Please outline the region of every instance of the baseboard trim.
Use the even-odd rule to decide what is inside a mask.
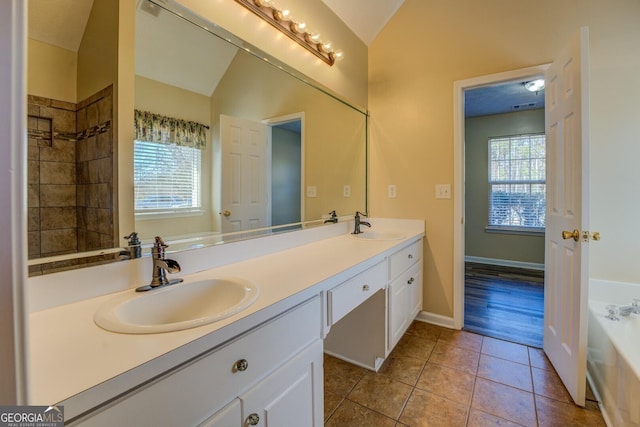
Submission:
[[[544,271],[544,264],[509,260],[505,260],[489,258],[482,257],[468,256],[464,257],[465,262],[470,262],[482,264],[496,265],[501,266],[521,268]]]
[[[456,329],[455,326],[454,319],[451,317],[441,315],[424,311],[420,311],[416,317],[415,320],[440,326],[451,329]]]

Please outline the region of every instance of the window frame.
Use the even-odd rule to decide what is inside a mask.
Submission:
[[[526,235],[539,236],[545,234],[546,228],[546,173],[547,141],[545,132],[532,132],[512,135],[493,136],[489,137],[487,143],[487,165],[488,169],[487,182],[488,187],[487,196],[487,224],[485,231],[491,233],[496,233]],[[506,180],[493,180],[492,172],[492,168],[494,161],[492,158],[492,143],[496,140],[513,139],[525,137],[531,138],[541,136],[544,140],[544,144],[545,176],[543,180],[538,179],[516,180],[512,179]],[[520,225],[509,225],[491,224],[493,206],[492,201],[493,187],[497,185],[545,185],[545,226],[540,227]],[[513,161],[510,149],[509,162]],[[529,153],[528,161],[532,160],[531,153]]]

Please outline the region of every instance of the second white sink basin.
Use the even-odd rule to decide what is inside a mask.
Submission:
[[[400,240],[406,238],[402,233],[394,232],[389,232],[367,231],[366,230],[361,233],[356,235],[352,234],[350,235],[357,239],[372,240]]]
[[[138,293],[131,291],[108,300],[97,310],[94,316],[95,323],[104,329],[115,332],[134,334],[156,333],[183,330],[208,324],[231,316],[245,309],[255,301],[258,295],[258,289],[250,282],[236,278],[217,278],[177,284],[158,289]]]

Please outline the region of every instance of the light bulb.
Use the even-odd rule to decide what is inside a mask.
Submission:
[[[326,53],[328,53],[332,52],[332,42],[328,41],[321,44],[321,46],[322,50]]]
[[[344,52],[341,50],[337,50],[331,53],[331,55],[335,61],[339,61],[337,60],[342,60],[344,57]]]
[[[294,32],[300,34],[305,33],[306,27],[306,23],[302,22],[298,23],[291,19],[290,29]]]

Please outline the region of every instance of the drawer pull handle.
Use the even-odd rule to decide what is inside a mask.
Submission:
[[[414,277],[411,277],[407,282],[408,284],[412,284],[414,281],[415,280]]]
[[[413,259],[413,254],[409,254],[408,257],[409,259]]]
[[[236,371],[245,371],[248,367],[248,361],[245,359],[241,359],[237,361],[234,366]]]
[[[362,290],[365,291],[369,291],[370,289],[369,285],[365,285],[367,284],[363,285]]]
[[[258,424],[260,420],[259,415],[255,413],[251,413],[247,418],[247,420],[248,424],[254,426]]]

